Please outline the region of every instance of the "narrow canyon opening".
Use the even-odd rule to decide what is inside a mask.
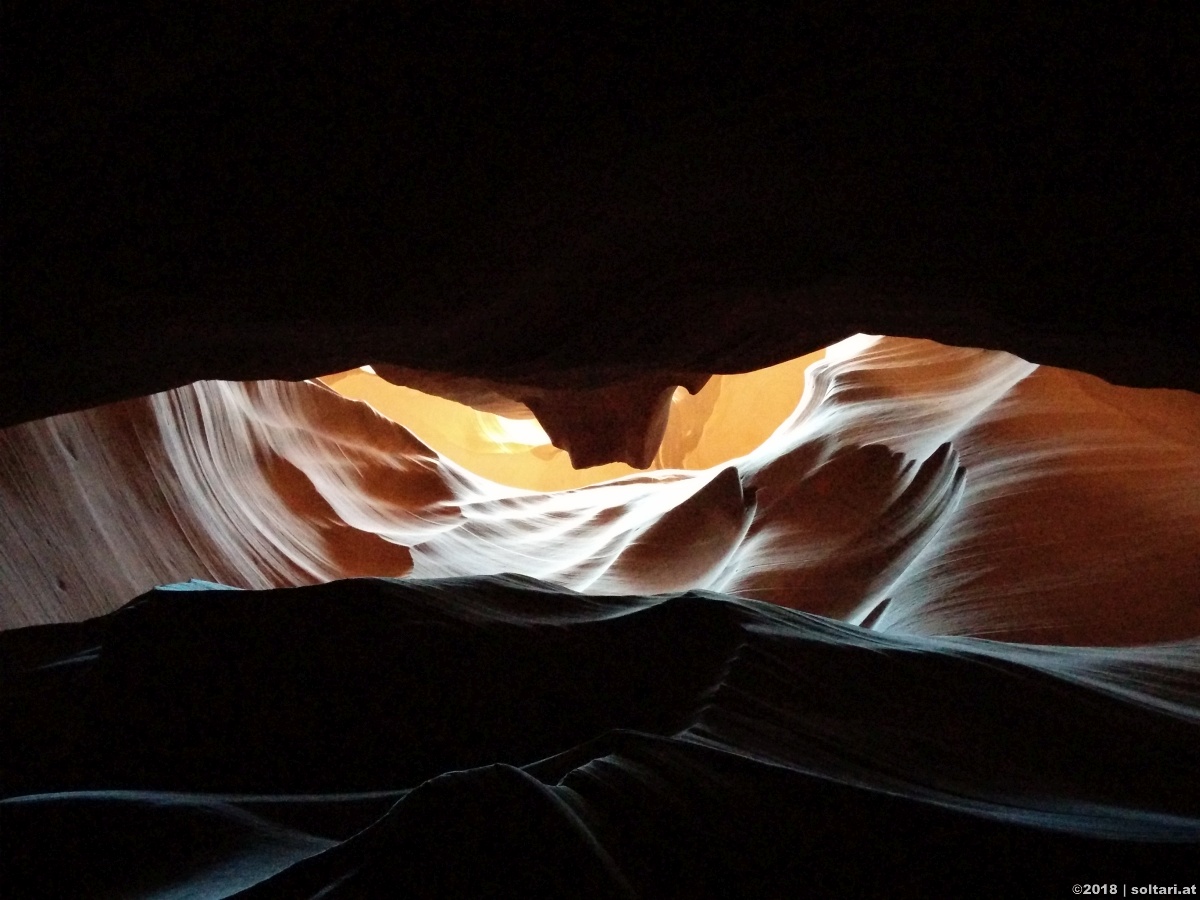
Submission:
[[[806,368],[825,357],[823,349],[770,367],[739,374],[714,375],[694,394],[681,385],[671,394],[670,411],[661,442],[649,465],[641,469],[624,462],[612,462],[576,469],[568,452],[556,446],[533,412],[525,405],[513,401],[503,415],[390,382],[367,366],[322,377],[318,380],[346,398],[365,402],[383,416],[405,427],[426,445],[479,476],[506,486],[544,492],[569,490],[647,471],[674,469],[705,470],[747,454],[763,443],[796,409],[803,398]]]

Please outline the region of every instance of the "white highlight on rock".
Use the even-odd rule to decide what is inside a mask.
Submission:
[[[654,470],[572,490],[541,492],[500,485],[469,472],[369,408],[315,383],[198,383],[175,391],[6,429],[0,433],[0,618],[3,627],[75,619],[113,609],[152,585],[195,577],[252,587],[300,584],[356,575],[453,576],[520,573],[592,593],[645,593],[706,589],[787,605],[891,632],[981,636],[1034,643],[1137,644],[1200,636],[1200,397],[1186,392],[1119,388],[1079,373],[1031,365],[1007,354],[942,346],[926,341],[858,336],[835,346],[804,371],[805,391],[795,411],[754,451],[706,470]],[[516,421],[531,433],[505,431],[511,443],[530,446],[536,422]]]

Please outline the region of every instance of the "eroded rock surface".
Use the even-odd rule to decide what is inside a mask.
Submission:
[[[1200,582],[1200,397],[1179,391],[1119,388],[1084,374],[1035,366],[1010,355],[902,339],[861,337],[836,345],[803,372],[807,385],[797,408],[761,446],[727,464],[700,470],[658,470],[566,491],[539,492],[504,486],[473,475],[370,409],[315,383],[199,383],[175,391],[4,430],[3,623],[13,625],[70,620],[105,611],[155,584],[197,577],[248,587],[304,584],[357,575],[437,577],[519,573],[595,594],[709,589],[771,602],[900,633],[976,635],[1032,643],[1127,644],[1170,640],[1200,635],[1195,585]]]

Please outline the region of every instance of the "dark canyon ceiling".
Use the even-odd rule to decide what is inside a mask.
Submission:
[[[200,4],[118,11],[67,4],[6,4],[2,410],[4,424],[175,386],[200,378],[313,377],[370,362],[542,385],[610,383],[653,370],[679,374],[743,371],[797,356],[859,331],[1009,350],[1031,361],[1083,369],[1120,384],[1196,388],[1196,58],[1184,17],[1131,9],[983,9],[954,4],[848,11],[843,3],[807,4],[769,13],[720,3],[686,14],[627,5],[329,3],[317,11]]]

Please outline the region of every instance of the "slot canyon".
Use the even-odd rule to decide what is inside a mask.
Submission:
[[[819,4],[769,11],[719,4],[682,15],[638,4],[334,3],[316,9],[142,4],[116,10],[14,2],[5,10],[4,301],[0,334],[0,896],[22,898],[676,897],[1066,895],[1076,887],[1193,886],[1200,878],[1200,380],[1194,14],[1048,7],[1006,11]]]

